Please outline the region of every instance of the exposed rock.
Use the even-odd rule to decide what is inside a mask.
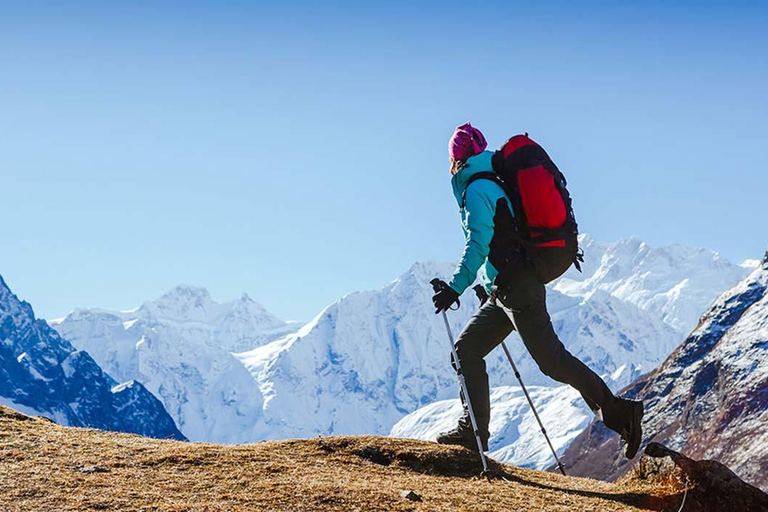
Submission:
[[[650,443],[645,450],[645,454],[654,458],[669,458],[682,471],[681,480],[687,485],[684,491],[685,501],[685,510],[737,510],[741,512],[768,510],[768,495],[755,487],[746,483],[727,467],[719,462],[710,460],[695,461],[658,443]]]
[[[411,501],[415,501],[419,502],[423,500],[422,499],[420,495],[415,492],[411,490],[404,490],[400,492],[400,496],[405,499]]]
[[[83,473],[106,473],[110,471],[106,468],[101,466],[95,465],[89,465],[85,466],[80,466],[76,467],[76,470]]]

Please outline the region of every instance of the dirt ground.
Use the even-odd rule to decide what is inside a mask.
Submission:
[[[191,443],[150,439],[133,435],[85,429],[61,427],[45,419],[27,417],[0,406],[0,510],[337,510],[352,511],[433,510],[514,511],[539,510],[586,511],[677,510],[683,497],[676,486],[630,478],[615,484],[496,464],[492,468],[503,477],[489,481],[478,476],[481,468],[478,456],[464,449],[445,447],[428,442],[377,437],[337,437],[267,442],[236,446]],[[402,491],[415,491],[420,502],[401,497]]]

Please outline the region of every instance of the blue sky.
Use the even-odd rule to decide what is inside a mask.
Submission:
[[[346,292],[382,286],[420,259],[456,260],[463,246],[457,210],[450,191],[445,148],[453,127],[469,119],[484,131],[492,148],[516,132],[527,131],[547,149],[568,177],[581,230],[605,241],[636,235],[656,245],[677,242],[716,249],[733,261],[760,257],[768,245],[766,153],[768,137],[768,7],[761,2],[719,4],[714,2],[530,3],[465,1],[360,3],[134,2],[0,3],[0,190],[3,231],[0,240],[0,275],[45,318],[64,315],[75,306],[134,307],[179,283],[205,285],[219,301],[247,292],[281,317],[306,319]]]

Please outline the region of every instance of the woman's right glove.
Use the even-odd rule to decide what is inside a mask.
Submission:
[[[457,310],[460,305],[459,295],[449,285],[439,278],[436,278],[429,282],[431,283],[436,294],[431,298],[436,309],[435,313],[438,314],[451,308],[451,307],[455,302],[457,305]]]

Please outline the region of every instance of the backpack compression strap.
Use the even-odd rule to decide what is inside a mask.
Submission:
[[[504,184],[496,173],[487,171],[485,172],[480,172],[470,176],[462,194],[461,203],[462,210],[466,205],[466,197],[467,191],[470,185],[476,181],[482,179],[487,179],[496,182],[504,191]]]

